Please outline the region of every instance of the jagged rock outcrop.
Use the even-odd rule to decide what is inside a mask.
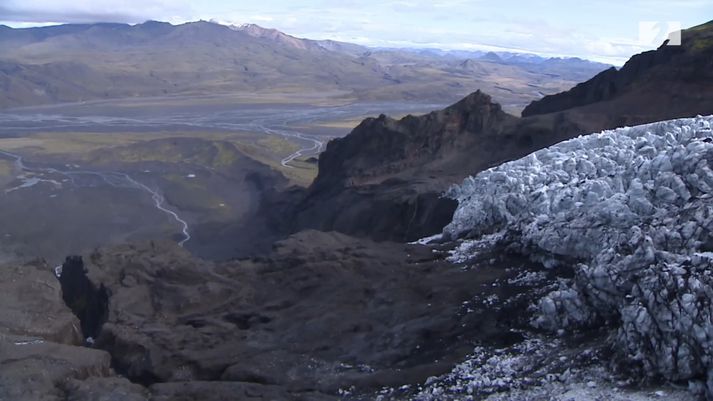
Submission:
[[[501,268],[497,265],[517,266],[523,259],[510,259],[500,251],[485,256],[482,268],[466,271],[445,261],[447,253],[420,245],[370,242],[335,233],[305,231],[277,244],[273,252],[263,258],[221,263],[200,261],[172,243],[146,243],[98,250],[84,258],[83,266],[73,257],[65,265],[63,276],[74,266],[87,275],[93,289],[104,287],[108,296],[108,316],[92,348],[63,345],[39,338],[24,340],[23,325],[12,326],[17,335],[1,337],[0,375],[7,386],[0,389],[18,400],[33,400],[33,394],[55,393],[76,401],[89,400],[98,395],[130,400],[199,400],[226,399],[287,400],[342,400],[340,390],[348,390],[356,397],[389,386],[423,382],[430,376],[442,374],[471,350],[472,340],[502,347],[520,338],[509,329],[527,326],[526,299],[518,297],[504,309],[484,308],[465,314],[465,305],[477,296],[506,298],[527,291],[519,286],[492,287],[492,282],[512,280],[518,272]],[[53,295],[40,307],[50,309],[52,302],[70,322],[78,323],[63,303],[49,267],[33,267],[11,281],[0,281],[0,290],[19,288],[38,269],[55,285],[28,287],[26,296]],[[24,378],[44,372],[36,389],[26,388]],[[31,316],[36,312],[29,303],[23,313]]]
[[[492,101],[491,97],[479,91],[477,91],[448,108],[421,116],[408,116],[398,121],[383,115],[365,120],[346,137],[336,139],[330,142],[319,160],[319,174],[314,183],[316,191],[326,185],[340,184],[347,187],[369,183],[378,183],[393,177],[407,177],[416,173],[424,175],[442,173],[448,174],[447,168],[449,163],[454,163],[450,156],[473,144],[484,137],[501,134],[516,118],[502,111],[500,105]]]
[[[81,344],[83,340],[79,321],[62,302],[62,291],[61,286],[54,275],[44,262],[39,261],[26,265],[4,267],[0,278],[0,303],[2,310],[0,317],[0,334],[13,335],[22,335],[42,338],[46,340],[68,345]]]
[[[79,321],[62,301],[61,286],[51,269],[41,262],[20,266],[3,266],[0,278],[0,354],[0,400],[42,401],[62,401],[67,399],[66,383],[72,380],[84,380],[90,377],[102,378],[112,375],[110,355],[104,351],[75,346],[83,341]]]
[[[456,204],[441,195],[448,185],[464,177],[468,165],[471,169],[482,169],[488,167],[500,157],[500,152],[490,154],[494,140],[515,124],[517,118],[507,114],[487,95],[478,91],[446,109],[421,116],[408,116],[398,121],[385,116],[365,120],[346,137],[331,141],[319,161],[319,174],[312,186],[304,193],[296,194],[286,205],[286,221],[290,221],[289,231],[311,228],[322,230],[333,230],[379,240],[411,241],[438,232],[450,219]],[[510,147],[521,146],[517,143]]]
[[[101,327],[107,317],[108,301],[108,294],[106,289],[103,285],[95,286],[87,277],[83,261],[81,256],[69,256],[66,260],[62,267],[59,279],[62,290],[62,297],[64,302],[80,320],[82,333],[85,338],[96,338],[101,330]]]
[[[429,308],[425,304],[414,307],[417,299],[431,295],[434,308],[458,304],[454,296],[438,295],[442,286],[424,287],[408,278],[426,272],[427,262],[423,267],[407,262],[404,246],[389,244],[378,246],[339,235],[305,232],[281,244],[267,260],[218,265],[196,261],[183,251],[167,244],[137,247],[128,246],[90,256],[89,275],[95,283],[104,283],[111,294],[109,318],[96,345],[111,352],[118,369],[133,380],[147,384],[188,380],[243,381],[285,386],[297,392],[313,389],[332,394],[355,380],[395,380],[390,378],[419,374],[419,361],[409,361],[411,350],[420,345],[425,349],[438,338],[457,336],[464,331],[446,316],[427,322],[417,318]],[[430,251],[407,246],[413,254],[428,262]]]

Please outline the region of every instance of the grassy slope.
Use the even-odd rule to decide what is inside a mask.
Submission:
[[[240,157],[248,157],[267,165],[286,176],[293,184],[305,186],[309,185],[316,175],[316,165],[298,160],[293,164],[294,168],[287,168],[281,165],[280,160],[300,147],[284,138],[253,133],[183,133],[177,132],[137,133],[53,133],[35,133],[23,138],[0,138],[0,149],[19,152],[27,155],[36,160],[50,160],[83,164],[97,164],[96,155],[111,151],[111,160],[115,162],[132,163],[153,161],[170,163],[191,162],[213,168],[224,168]],[[188,156],[171,148],[168,143],[161,144],[161,150],[154,147],[130,146],[153,140],[168,138],[199,138],[212,141],[217,153],[215,158],[207,154],[195,154]],[[0,163],[0,177],[6,177],[13,171],[3,168]],[[233,144],[240,152],[235,152],[227,148],[226,144]]]

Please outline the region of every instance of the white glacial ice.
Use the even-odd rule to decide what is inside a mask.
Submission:
[[[708,394],[713,392],[713,235],[713,116],[675,120],[602,132],[569,140],[470,177],[448,193],[460,203],[452,221],[444,230],[444,238],[476,240],[500,232],[504,242],[536,259],[574,267],[574,279],[562,281],[560,288],[537,302],[538,315],[533,324],[556,331],[610,323],[616,332],[611,341],[620,356],[647,375],[672,380],[707,379]],[[470,246],[461,246],[451,258],[458,261],[467,260]]]

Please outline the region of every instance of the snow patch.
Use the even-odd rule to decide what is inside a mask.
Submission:
[[[450,251],[450,256],[446,259],[453,263],[464,263],[478,256],[478,254],[482,251],[490,249],[504,238],[504,232],[498,232],[493,234],[483,235],[477,239],[463,240],[456,248]]]
[[[409,244],[416,245],[426,245],[435,242],[439,241],[442,239],[443,235],[439,233],[432,236],[426,237],[409,243]]]
[[[513,346],[501,349],[484,346],[476,347],[471,355],[444,375],[430,378],[420,386],[407,386],[383,389],[374,399],[384,401],[400,400],[421,401],[463,401],[476,400],[499,401],[655,401],[663,397],[670,401],[694,401],[696,396],[687,390],[660,386],[636,390],[629,389],[631,382],[623,380],[609,373],[601,364],[598,351],[590,348],[570,350],[560,341],[543,338],[530,338]]]

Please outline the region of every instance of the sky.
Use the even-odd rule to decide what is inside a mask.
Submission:
[[[175,24],[199,20],[209,20],[229,24],[253,23],[301,37],[338,40],[379,47],[438,48],[448,50],[506,50],[537,53],[548,56],[567,56],[580,57],[620,65],[632,55],[658,46],[677,25],[685,28],[713,20],[713,0],[583,0],[579,1],[547,0],[263,0],[256,1],[231,0],[0,0],[0,24],[16,27],[25,27],[61,23],[121,22],[134,24],[150,20],[168,21]],[[651,22],[659,22],[653,29]]]

